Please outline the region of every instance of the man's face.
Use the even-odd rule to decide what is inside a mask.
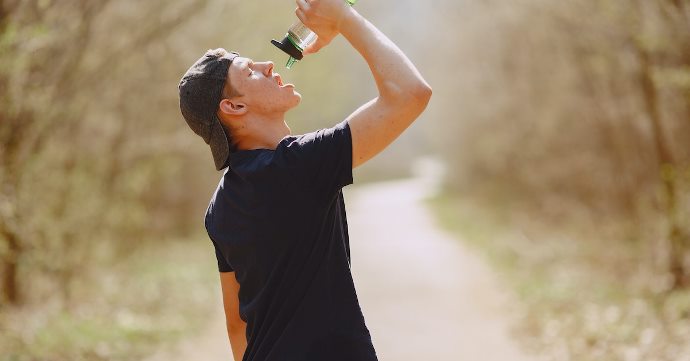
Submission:
[[[253,62],[250,58],[238,57],[234,59],[229,68],[229,79],[233,88],[241,95],[236,98],[247,105],[248,111],[262,114],[283,113],[299,104],[302,96],[295,89],[294,85],[290,84],[283,84],[282,80],[279,74],[273,72],[273,62]]]

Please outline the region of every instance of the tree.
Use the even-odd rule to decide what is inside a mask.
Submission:
[[[21,304],[24,298],[21,291],[30,274],[42,271],[56,280],[67,303],[70,298],[70,282],[83,271],[98,244],[93,238],[106,239],[115,232],[140,232],[146,229],[144,217],[136,210],[147,206],[146,200],[138,197],[143,192],[132,189],[131,178],[138,178],[145,183],[162,181],[161,159],[179,150],[180,146],[169,142],[170,133],[153,136],[133,130],[133,119],[125,118],[115,126],[108,122],[108,109],[120,114],[143,112],[151,117],[157,111],[136,101],[124,102],[117,97],[131,96],[142,74],[132,75],[132,68],[137,68],[155,84],[162,68],[157,64],[143,62],[148,57],[142,49],[151,48],[206,7],[207,0],[190,0],[171,6],[168,2],[158,1],[136,6],[133,11],[130,2],[111,2],[107,0],[31,1],[5,1],[0,3],[0,263],[2,270],[2,292],[9,303]],[[166,153],[157,152],[153,147],[162,142],[166,144]],[[140,142],[149,147],[131,147]]]

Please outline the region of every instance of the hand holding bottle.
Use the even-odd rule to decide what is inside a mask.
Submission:
[[[297,6],[295,13],[302,23],[303,23],[317,35],[317,39],[305,48],[303,54],[315,53],[328,44],[340,33],[340,27],[344,19],[354,11],[350,5],[356,0],[348,0],[347,2],[342,0],[296,0]]]

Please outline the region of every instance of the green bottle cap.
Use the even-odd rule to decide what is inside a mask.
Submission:
[[[288,60],[287,65],[286,63],[286,68],[289,69],[299,60],[293,57],[290,57]]]

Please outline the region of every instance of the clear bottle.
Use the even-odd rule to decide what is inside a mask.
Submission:
[[[290,56],[286,65],[287,69],[290,69],[292,65],[303,58],[303,50],[316,39],[317,35],[306,26],[302,22],[298,20],[288,30],[284,38],[280,41],[273,39],[271,43]],[[350,6],[354,5],[358,0],[345,0]]]

